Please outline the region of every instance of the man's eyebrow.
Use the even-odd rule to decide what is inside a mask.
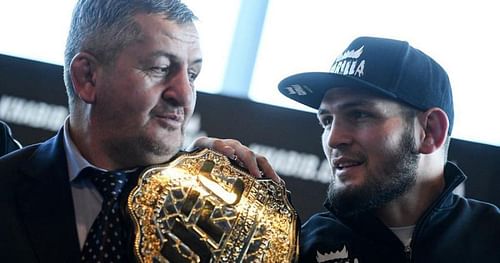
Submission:
[[[198,59],[193,60],[195,61],[190,62],[191,65],[200,64],[202,64],[203,61],[202,58],[198,58]]]
[[[355,99],[357,100],[347,101],[338,104],[334,107],[340,110],[344,110],[357,107],[372,107],[376,104],[374,102],[369,100],[363,99]],[[317,114],[317,115],[328,114],[330,113],[330,111],[323,108],[319,108]]]
[[[148,61],[148,60],[157,58],[162,57],[163,57],[174,60],[174,62],[177,58],[178,57],[174,54],[159,50],[161,51],[156,51],[148,55],[144,61]],[[199,64],[201,64],[203,60],[202,58],[197,58],[195,60],[188,62],[192,65]]]
[[[339,105],[339,108],[342,109],[347,109],[357,107],[365,107],[369,106],[371,107],[375,105],[376,104],[372,101],[364,99],[355,99],[357,100],[349,101],[347,102]]]
[[[148,54],[144,59],[146,61],[151,59],[155,59],[160,57],[164,57],[169,58],[175,57],[174,55],[164,51],[159,50]]]
[[[318,116],[321,115],[329,113],[329,111],[325,109],[319,108],[317,114]]]

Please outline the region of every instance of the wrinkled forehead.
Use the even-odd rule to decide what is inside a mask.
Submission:
[[[190,63],[201,61],[202,55],[198,32],[194,24],[190,22],[182,24],[166,19],[163,15],[155,14],[137,14],[134,19],[141,33],[136,39],[128,48],[133,49],[135,53],[150,56],[159,56],[161,55],[175,58],[181,61],[186,61]]]
[[[139,29],[143,35],[150,36],[157,36],[159,33],[159,36],[165,35],[174,40],[182,42],[186,44],[198,44],[199,40],[199,35],[196,27],[193,22],[189,22],[180,24],[175,21],[167,19],[164,15],[160,14],[150,14],[140,13],[135,15],[133,19],[135,23],[139,26]]]

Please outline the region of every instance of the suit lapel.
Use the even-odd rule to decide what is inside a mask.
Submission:
[[[71,190],[67,173],[67,165],[63,143],[63,131],[61,130],[56,136],[40,145],[32,157],[22,168],[22,176],[26,177],[23,184],[19,186],[17,193],[18,204],[21,212],[21,217],[24,222],[34,250],[41,262],[73,262],[79,260],[79,248]]]

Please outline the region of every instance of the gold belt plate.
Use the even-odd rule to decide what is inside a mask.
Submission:
[[[298,223],[297,214],[288,199],[288,192],[283,185],[276,183],[270,179],[256,179],[245,170],[234,164],[225,156],[208,148],[183,154],[166,164],[148,167],[140,175],[137,186],[133,189],[127,200],[128,212],[134,221],[134,254],[140,263],[157,262],[295,262],[298,255]]]

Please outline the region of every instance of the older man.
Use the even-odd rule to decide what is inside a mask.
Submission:
[[[121,203],[126,197],[124,193],[134,185],[141,167],[166,162],[179,152],[183,140],[186,124],[193,114],[196,98],[195,81],[201,70],[202,60],[198,33],[193,22],[195,16],[185,5],[176,0],[139,0],[135,1],[81,0],[76,2],[65,52],[64,77],[69,99],[70,114],[63,127],[56,136],[43,143],[27,147],[0,160],[0,209],[3,217],[0,226],[0,254],[3,262],[133,262],[131,254],[130,222],[124,217]],[[231,157],[235,156],[242,161],[253,175],[259,177],[261,171],[276,180],[277,176],[263,157],[255,154],[236,141],[202,138],[197,145],[211,147]]]

